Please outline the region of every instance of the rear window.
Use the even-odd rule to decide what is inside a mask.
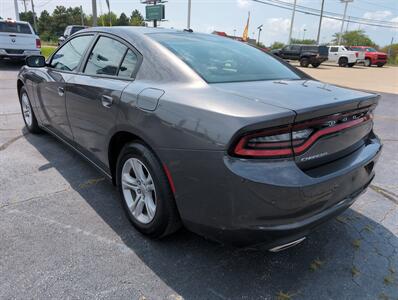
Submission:
[[[271,80],[286,79],[300,79],[299,75],[270,55],[256,48],[237,41],[222,37],[202,34],[182,33],[155,33],[149,35],[155,40],[170,50],[209,83],[235,82],[248,81]]]
[[[71,30],[71,34],[70,32],[71,35],[83,29],[85,29],[85,27],[81,26],[73,26]]]
[[[32,34],[32,32],[30,28],[27,24],[16,23],[12,22],[0,22],[0,32],[14,33],[31,34]]]

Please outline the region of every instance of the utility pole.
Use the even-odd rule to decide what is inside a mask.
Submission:
[[[295,17],[296,8],[296,4],[297,0],[294,0],[294,4],[292,14],[290,28],[288,42],[289,46],[291,43],[292,35],[294,19]]]
[[[92,16],[93,14],[92,21],[93,22],[92,26],[97,26],[97,5],[96,0],[92,0]]]
[[[191,29],[191,0],[188,0],[188,9],[187,24],[187,28],[188,30]]]
[[[84,16],[82,6],[81,4],[80,8],[81,18],[81,23],[83,27],[84,25]]]
[[[261,43],[260,42],[260,37],[263,25],[264,24],[260,25],[261,26],[257,27],[258,31],[258,37],[257,44]]]
[[[319,46],[320,39],[321,27],[323,15],[324,5],[324,0],[322,0],[321,8],[320,17],[318,29],[317,38],[317,43]]]
[[[32,12],[33,14],[34,28],[36,32],[37,34],[38,32],[36,17],[36,13],[35,13],[33,0],[31,0]]]
[[[157,20],[153,20],[153,27],[156,28],[157,26]],[[157,4],[157,0],[154,0],[153,3],[155,6]]]
[[[24,5],[24,12],[27,13],[27,8],[26,1],[28,0],[22,0]]]
[[[15,15],[15,19],[18,21],[20,20],[19,13],[18,4],[17,0],[14,0]]]
[[[338,45],[340,45],[341,44],[341,40],[343,32],[344,24],[346,18],[347,8],[349,2],[353,2],[353,0],[340,0],[340,2],[345,3],[345,5],[343,17],[341,27],[340,33],[338,39]]]
[[[388,57],[392,58],[391,57],[392,53],[392,45],[394,41],[394,37],[392,37],[389,48],[388,53]]]
[[[350,16],[348,16],[348,18],[345,32],[349,32],[348,31],[350,20]]]

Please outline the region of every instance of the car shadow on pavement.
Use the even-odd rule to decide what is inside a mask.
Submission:
[[[393,296],[398,294],[394,273],[398,266],[397,250],[398,246],[398,238],[385,227],[352,209],[321,227],[312,234],[302,244],[279,253],[271,253],[255,247],[243,249],[224,246],[210,241],[184,230],[161,240],[153,240],[146,238],[133,229],[124,213],[116,190],[109,181],[102,180],[103,176],[75,153],[48,134],[36,135],[28,134],[26,138],[49,162],[38,169],[44,171],[50,168],[55,168],[71,186],[95,211],[101,218],[140,259],[166,284],[185,299],[345,299],[378,299],[380,295]],[[133,266],[130,274],[134,275]],[[152,295],[146,295],[150,300]]]
[[[0,70],[3,71],[13,71],[18,70],[26,63],[23,61],[4,60],[2,62],[0,59]]]

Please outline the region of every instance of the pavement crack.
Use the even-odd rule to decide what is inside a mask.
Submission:
[[[27,134],[21,134],[23,135],[19,135],[11,139],[0,146],[0,151],[3,151],[4,150],[19,139],[26,135]]]
[[[397,195],[394,193],[376,185],[372,184],[371,183],[370,188],[387,199],[391,201],[396,204],[398,204],[398,195]]]

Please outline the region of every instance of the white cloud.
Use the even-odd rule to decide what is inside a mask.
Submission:
[[[290,28],[290,19],[288,18],[269,18],[271,19],[267,19],[266,21],[267,27],[266,25],[267,30],[267,34],[273,35],[284,34],[288,32]]]
[[[340,27],[342,23],[342,21],[336,20],[335,19],[323,18],[322,21],[322,28],[328,30],[335,30],[340,29]]]
[[[368,12],[364,13],[363,17],[369,19],[381,20],[385,20],[389,17],[392,16],[392,12],[388,10],[384,10],[382,11],[378,11]]]
[[[236,2],[238,6],[238,7],[243,8],[245,8],[249,6],[251,1],[247,0],[236,0]]]
[[[394,22],[398,23],[398,16],[396,17],[395,17],[389,21]]]

